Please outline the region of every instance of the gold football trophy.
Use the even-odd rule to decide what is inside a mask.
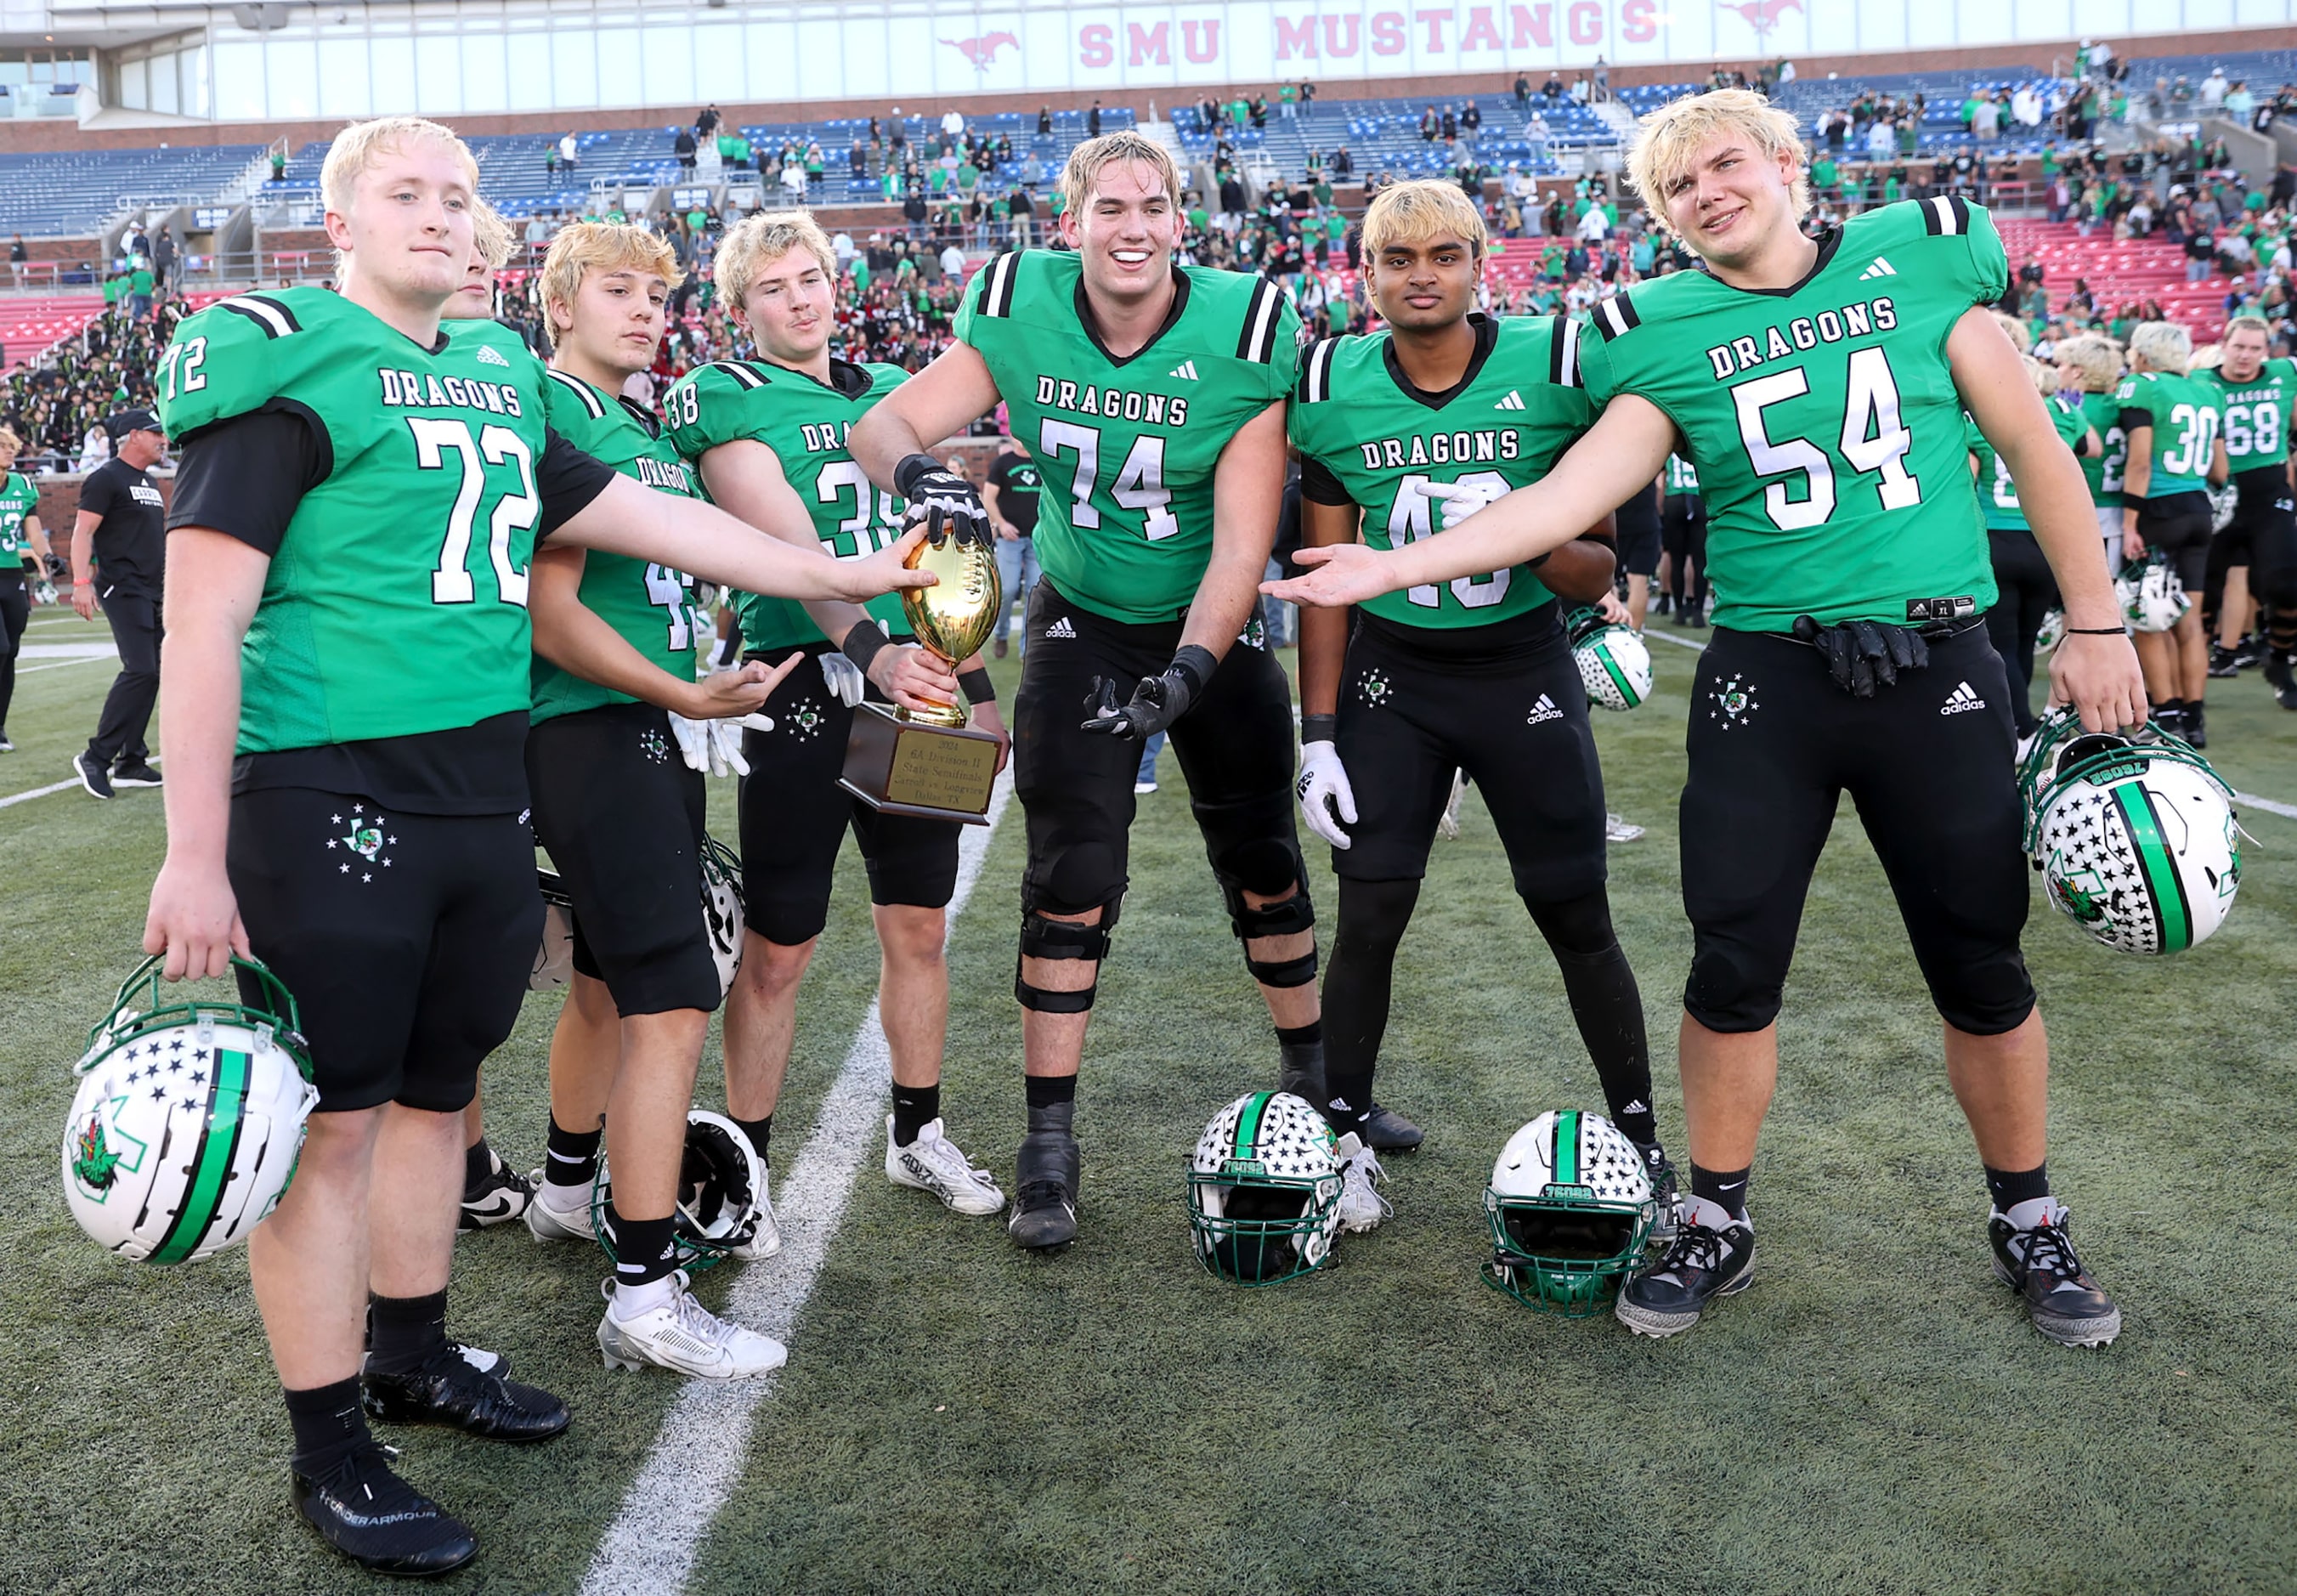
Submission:
[[[967,705],[961,696],[945,708],[914,711],[865,701],[855,712],[840,786],[884,812],[986,825],[985,813],[997,771],[998,737],[967,727]],[[902,590],[904,614],[921,646],[954,668],[977,653],[994,629],[1004,598],[993,552],[987,543],[942,531],[936,516],[926,539],[907,560],[908,568],[932,571],[936,585]]]

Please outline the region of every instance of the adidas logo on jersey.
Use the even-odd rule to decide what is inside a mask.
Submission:
[[[510,363],[500,352],[490,346],[481,346],[475,358],[477,363],[507,367]]]
[[[1192,358],[1172,370],[1168,374],[1173,377],[1192,381],[1198,380],[1198,375]]]
[[[1535,725],[1563,718],[1563,712],[1557,707],[1549,695],[1543,693],[1532,707],[1527,717],[1527,724]]]
[[[1519,391],[1511,390],[1505,397],[1494,405],[1494,409],[1510,411],[1524,411],[1527,407]]]
[[[1959,683],[1939,712],[1942,716],[1980,710],[1986,707],[1985,701],[1978,695],[1966,681]]]
[[[1058,618],[1049,625],[1043,634],[1043,640],[1074,640],[1077,636],[1068,617],[1063,616]]]
[[[1883,258],[1878,256],[1860,276],[1861,281],[1898,275],[1894,267]]]

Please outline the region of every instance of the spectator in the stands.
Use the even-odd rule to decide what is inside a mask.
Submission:
[[[21,286],[24,276],[23,267],[29,259],[28,246],[20,232],[12,236],[9,252],[9,259],[12,264],[12,274]]]
[[[155,283],[161,292],[164,292],[174,284],[179,258],[177,245],[168,226],[163,224],[152,243],[151,258]]]
[[[1040,137],[1051,136],[1053,130],[1053,118],[1049,105],[1041,105],[1037,117],[1037,132]]]
[[[287,158],[284,149],[274,146],[269,154],[270,181],[274,183],[284,182]]]
[[[953,141],[966,131],[966,120],[962,113],[953,106],[945,111],[940,121],[940,129],[946,138]]]
[[[559,164],[564,171],[572,173],[579,168],[579,142],[577,135],[570,130],[562,136],[558,143]]]
[[[1102,115],[1101,102],[1096,98],[1088,111],[1087,120],[1087,135],[1089,138],[1097,138],[1102,135]]]
[[[693,129],[681,127],[678,131],[674,141],[673,152],[681,169],[688,175],[696,169],[698,148]]]
[[[2211,71],[2200,86],[2198,95],[2199,105],[2205,110],[2216,109],[2223,104],[2229,88],[2228,82],[2221,66],[2213,66]]]
[[[720,109],[714,103],[704,108],[696,116],[694,125],[694,135],[697,147],[713,137],[723,119]]]

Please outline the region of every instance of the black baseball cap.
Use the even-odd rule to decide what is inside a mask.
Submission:
[[[146,431],[162,432],[161,424],[155,414],[148,408],[136,407],[116,413],[105,419],[103,426],[115,443],[132,432]]]

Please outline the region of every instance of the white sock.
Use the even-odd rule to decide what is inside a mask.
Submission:
[[[1744,1224],[1751,1228],[1751,1220],[1747,1218],[1733,1218],[1723,1205],[1693,1194],[1687,1198],[1680,1215],[1685,1224],[1700,1226],[1719,1230],[1734,1224]]]
[[[616,1318],[627,1320],[664,1305],[674,1298],[677,1287],[676,1275],[672,1274],[636,1285],[617,1279],[613,1305]]]

